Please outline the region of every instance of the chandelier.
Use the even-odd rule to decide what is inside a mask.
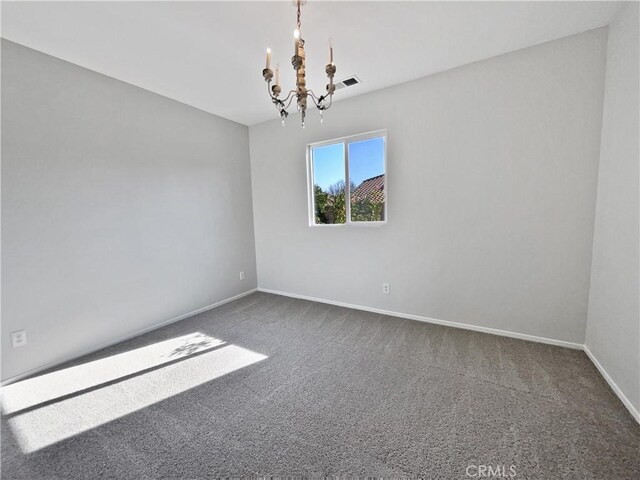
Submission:
[[[279,73],[279,66],[276,67],[275,78],[275,85],[271,85],[274,74],[271,68],[271,50],[267,47],[266,66],[262,73],[267,85],[268,93],[272,102],[278,111],[284,127],[285,119],[289,114],[287,110],[295,97],[297,108],[301,115],[302,128],[304,129],[308,97],[320,112],[320,120],[323,121],[323,112],[331,107],[335,87],[333,81],[336,68],[333,62],[333,49],[330,42],[329,49],[329,62],[324,69],[330,82],[326,86],[326,93],[318,97],[312,90],[306,88],[305,67],[305,42],[301,35],[301,10],[302,0],[297,0],[297,26],[294,32],[294,54],[291,60],[292,65],[296,73],[296,88],[290,91],[285,98],[280,98],[281,92]]]

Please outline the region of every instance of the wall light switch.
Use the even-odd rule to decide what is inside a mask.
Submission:
[[[245,272],[243,271],[241,271],[239,275],[240,279],[240,280],[244,280],[245,278]]]
[[[11,337],[12,347],[15,347],[14,348],[23,346],[27,344],[27,340],[26,331],[24,330],[20,330],[11,333]]]

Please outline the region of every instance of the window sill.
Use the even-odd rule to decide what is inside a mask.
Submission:
[[[330,227],[349,227],[364,228],[379,227],[386,226],[388,222],[384,221],[385,222],[355,222],[339,224],[310,224],[309,227],[317,228]]]

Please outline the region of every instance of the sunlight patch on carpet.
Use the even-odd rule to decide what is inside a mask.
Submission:
[[[10,414],[90,388],[151,368],[200,352],[225,344],[225,342],[199,332],[189,334],[103,358],[38,376],[14,383],[2,388],[2,414]]]
[[[217,378],[265,359],[267,356],[230,344],[193,356],[187,356],[182,360],[122,380],[13,415],[7,420],[24,454],[30,453],[97,427],[189,390]]]

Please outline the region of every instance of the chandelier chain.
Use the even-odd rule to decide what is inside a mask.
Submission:
[[[301,27],[301,0],[297,0],[297,26],[299,30]]]

